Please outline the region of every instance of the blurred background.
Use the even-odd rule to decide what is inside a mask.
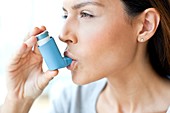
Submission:
[[[43,25],[47,27],[47,31],[48,30],[50,35],[54,37],[58,46],[61,51],[61,53],[63,53],[66,46],[67,45],[59,41],[58,36],[61,30],[63,24],[62,13],[63,15],[62,8],[62,0],[0,0],[0,91],[0,105],[4,102],[7,91],[6,86],[5,78],[6,76],[5,71],[9,62],[10,58],[12,57],[16,50],[21,44],[22,43],[24,38],[28,32],[32,30],[35,26],[39,27]],[[70,84],[71,82],[71,77],[70,72],[66,69],[60,69],[60,71],[59,75],[50,82],[48,86],[44,91],[42,95],[38,98],[32,107],[30,112],[28,113],[38,113],[36,112],[44,113],[48,113],[47,111],[49,107],[49,97],[52,97],[57,96],[58,92],[64,87]],[[44,71],[45,70],[47,69],[46,64],[43,64]]]

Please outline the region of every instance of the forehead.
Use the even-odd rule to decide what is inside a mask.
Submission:
[[[63,6],[73,6],[77,4],[88,2],[94,2],[102,4],[107,6],[112,4],[115,3],[113,2],[118,0],[116,0],[63,0]]]

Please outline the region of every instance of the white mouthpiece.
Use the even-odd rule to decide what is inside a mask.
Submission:
[[[50,40],[50,36],[49,36],[45,38],[40,40],[37,42],[39,47],[40,46],[41,46],[48,42]]]

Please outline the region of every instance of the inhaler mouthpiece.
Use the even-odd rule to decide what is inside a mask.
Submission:
[[[45,31],[40,34],[36,36],[38,41],[37,44],[38,42],[38,47],[42,56],[44,59],[49,69],[50,70],[54,70],[66,67],[70,65],[72,61],[72,59],[68,57],[62,57],[60,52],[58,48],[56,43],[55,42],[54,38],[49,36],[48,31]]]

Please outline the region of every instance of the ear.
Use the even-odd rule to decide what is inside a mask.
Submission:
[[[160,21],[160,15],[157,10],[153,8],[148,8],[150,9],[146,9],[139,17],[140,22],[140,26],[138,30],[138,42],[145,42],[147,41],[153,36],[157,29]]]

